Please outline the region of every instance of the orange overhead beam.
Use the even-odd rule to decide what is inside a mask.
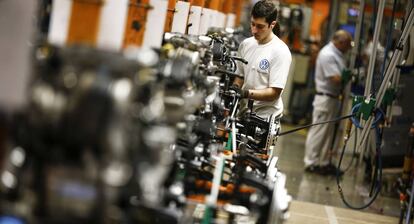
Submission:
[[[128,14],[127,19],[125,30],[125,35],[123,45],[124,48],[131,45],[141,46],[143,42],[143,38],[145,30],[146,19],[149,8],[149,0],[143,0],[139,3],[135,0],[129,0]]]
[[[282,0],[281,3],[292,4],[304,4],[308,1],[304,0]]]
[[[206,0],[205,3],[204,7],[205,5],[205,7],[210,9],[217,10],[217,12],[220,8],[220,2],[221,4],[220,0]]]
[[[234,6],[233,8],[234,1],[232,0],[224,0],[223,3],[222,8],[222,12],[226,14],[231,13],[235,12],[234,11]]]
[[[191,5],[204,7],[205,4],[205,0],[191,0],[190,3]]]
[[[330,5],[330,1],[328,0],[317,0],[319,1],[314,1],[312,5],[312,13],[310,29],[310,35],[314,37],[319,38],[321,37],[321,27],[322,23],[326,20],[329,14]]]
[[[226,1],[227,0],[219,0],[219,4],[218,11],[223,12],[224,5]]]
[[[236,20],[235,24],[236,26],[240,25],[241,18],[242,12],[245,2],[244,0],[234,0],[233,4],[234,14],[236,14]]]
[[[69,27],[67,40],[67,44],[84,44],[92,46],[96,45],[99,26],[101,8],[103,4],[101,0],[83,0],[81,1],[77,0],[73,1],[73,2],[69,24]]]
[[[168,7],[166,19],[164,28],[164,32],[170,32],[172,28],[172,24],[175,11],[176,2],[178,2],[175,0],[169,0],[168,3]]]

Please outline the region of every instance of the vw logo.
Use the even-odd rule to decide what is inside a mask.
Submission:
[[[262,59],[259,64],[260,69],[265,70],[268,68],[269,68],[269,61],[266,59]]]

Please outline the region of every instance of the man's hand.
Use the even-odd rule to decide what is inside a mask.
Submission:
[[[239,96],[241,98],[248,98],[249,92],[249,90],[242,90],[239,86],[235,85],[233,85],[229,87],[229,89],[235,91],[238,97]]]

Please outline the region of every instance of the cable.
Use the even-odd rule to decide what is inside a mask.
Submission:
[[[380,110],[377,110],[376,117],[381,117],[375,121],[373,125],[376,130],[376,158],[374,178],[372,184],[370,188],[370,192],[369,196],[372,198],[365,204],[360,206],[355,206],[350,204],[346,199],[341,186],[340,181],[340,168],[342,163],[345,150],[349,138],[346,138],[343,146],[338,165],[336,176],[336,180],[338,189],[341,199],[346,206],[352,209],[361,210],[366,208],[370,206],[376,199],[378,195],[381,190],[382,180],[382,162],[380,146],[381,142],[381,134],[380,129],[377,124],[379,120],[383,117],[384,113]],[[360,105],[355,105],[352,111],[356,108],[360,106]],[[354,117],[351,119],[354,125],[357,125],[354,122]]]
[[[230,71],[235,73],[237,70],[237,64],[234,59],[235,58],[229,57],[228,58],[230,62],[231,67]]]
[[[381,190],[382,174],[382,165],[380,149],[377,148],[377,152],[376,159],[377,157],[376,168],[376,172],[378,172],[377,178],[378,176],[379,180],[378,181],[374,179],[372,187],[372,189],[376,189],[373,196],[372,197],[366,204],[359,206],[355,206],[350,204],[345,198],[340,182],[340,177],[339,172],[341,164],[345,150],[345,143],[344,146],[342,150],[338,166],[336,178],[338,189],[341,199],[346,206],[352,209],[361,210],[366,208],[370,206],[376,199],[378,195]],[[371,193],[370,196],[372,195]]]
[[[281,136],[298,131],[306,128],[314,126],[328,123],[337,122],[341,120],[349,118],[354,116],[357,115],[353,113],[353,114],[348,115],[337,118],[330,120],[317,123],[315,123],[299,127],[288,131],[279,133],[278,137],[279,136]]]
[[[340,182],[340,168],[342,163],[345,150],[348,141],[348,137],[345,141],[341,154],[339,161],[336,175],[336,179],[339,193],[342,200],[346,206],[352,209],[361,210],[366,208],[370,206],[376,199],[381,189],[382,175],[382,166],[380,146],[380,138],[378,133],[377,136],[376,152],[377,150],[376,159],[377,159],[376,164],[375,172],[376,172],[375,178],[371,187],[372,191],[371,191],[370,196],[372,195],[372,192],[375,189],[374,195],[372,197],[369,202],[361,206],[355,206],[350,204],[345,198]],[[314,126],[333,122],[337,122],[344,119],[351,118],[352,123],[358,128],[363,129],[359,122],[355,117],[357,109],[361,106],[361,103],[356,105],[352,109],[352,114],[341,117],[335,119],[317,123],[307,125],[284,132],[280,133],[279,136],[282,136],[291,133],[295,132],[302,129]],[[377,109],[375,121],[373,123],[372,127],[375,127],[377,132],[379,132],[378,123],[384,115],[383,110]],[[355,134],[357,131],[355,128]],[[355,154],[355,148],[354,151]],[[352,165],[352,159],[351,162]],[[376,179],[379,178],[379,180]]]
[[[351,160],[348,165],[343,171],[345,173],[350,169],[352,165],[355,158],[356,153],[357,137],[357,132],[358,132],[356,128],[352,131],[354,132],[351,132],[350,137],[353,133],[354,135],[354,143],[353,152],[351,158]],[[346,143],[343,144],[346,145]]]
[[[375,114],[375,119],[372,124],[371,129],[375,128],[377,124],[384,116],[384,111],[379,108],[377,108],[376,111],[378,112],[380,112]],[[350,118],[351,119],[353,123],[357,128],[362,129],[363,129],[363,127],[360,123],[358,119],[359,119],[358,117],[354,116]],[[351,113],[353,114],[357,114],[358,111],[362,104],[363,103],[358,103],[351,109]]]
[[[370,188],[369,196],[371,199],[366,204],[359,206],[355,206],[350,204],[346,199],[344,195],[343,190],[340,184],[340,169],[344,154],[347,143],[350,138],[345,138],[344,146],[343,146],[341,154],[338,165],[336,177],[337,185],[340,196],[345,205],[350,208],[359,210],[364,209],[370,206],[376,199],[378,195],[381,190],[382,182],[382,169],[381,144],[381,132],[378,123],[384,116],[384,112],[379,108],[375,108],[375,119],[371,127],[371,129],[375,128],[376,134],[376,149],[374,174],[372,184]],[[388,34],[386,50],[384,57],[381,74],[383,75],[390,43],[390,37],[393,19],[394,19],[394,12],[396,5],[396,0],[394,0],[393,9],[393,13],[392,18],[390,22],[390,29]],[[362,127],[359,121],[359,117],[351,117],[351,121],[356,126],[354,127],[362,129]],[[356,113],[362,105],[358,104],[352,108],[351,112]],[[375,95],[375,88],[373,93]],[[352,157],[351,164],[352,164],[353,159]]]

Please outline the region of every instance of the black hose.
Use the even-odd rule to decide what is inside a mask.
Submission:
[[[354,143],[353,152],[351,158],[351,160],[348,165],[343,171],[345,174],[350,169],[355,159],[356,154],[357,136],[358,136],[357,133],[357,129],[355,128],[352,134],[352,131],[350,135],[350,137],[353,133],[354,135]]]
[[[351,114],[349,115],[348,115],[337,118],[330,120],[317,123],[315,123],[299,127],[288,131],[279,133],[278,137],[279,136],[281,136],[295,132],[306,128],[318,125],[329,123],[341,121],[341,120],[349,118],[354,116],[357,114]]]
[[[248,64],[248,61],[240,57],[235,56],[231,56],[231,58],[234,58],[232,59],[237,60],[243,63],[244,64]]]
[[[352,209],[359,210],[365,209],[366,208],[370,206],[376,199],[381,190],[382,180],[382,164],[381,151],[379,147],[380,143],[378,143],[378,141],[380,141],[379,133],[379,129],[377,126],[377,144],[376,163],[375,170],[376,174],[378,171],[377,177],[373,180],[373,184],[372,188],[376,191],[373,194],[373,195],[369,201],[365,204],[359,206],[351,205],[346,199],[344,195],[343,190],[340,183],[340,176],[341,176],[339,172],[343,158],[345,150],[347,139],[342,149],[341,155],[338,163],[338,167],[336,176],[336,180],[338,189],[341,199],[346,206]]]
[[[213,72],[216,73],[220,73],[229,75],[234,77],[245,78],[239,74],[232,72],[222,69],[217,69]]]

